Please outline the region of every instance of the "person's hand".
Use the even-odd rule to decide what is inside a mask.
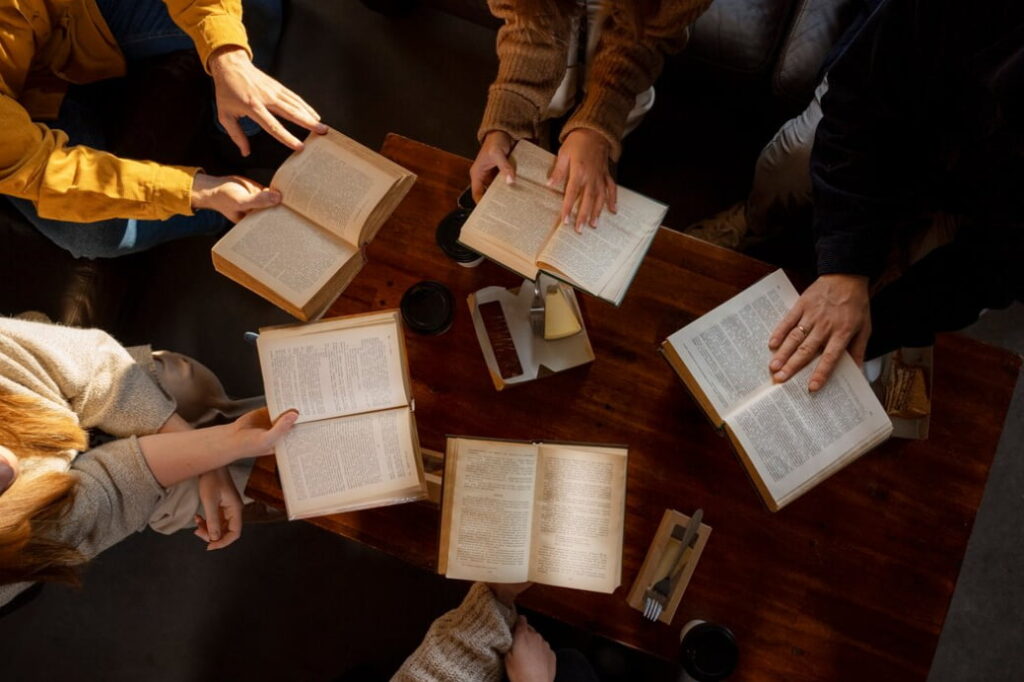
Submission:
[[[868,284],[867,276],[832,274],[819,277],[800,297],[794,306],[773,331],[769,341],[769,348],[776,352],[768,365],[776,382],[784,382],[810,363],[820,350],[824,349],[808,383],[808,389],[813,392],[819,390],[829,378],[846,349],[858,364],[862,365],[871,329]]]
[[[275,116],[280,116],[308,130],[321,134],[327,133],[327,126],[321,123],[319,114],[300,97],[255,66],[245,50],[236,46],[226,46],[217,50],[209,57],[207,65],[214,82],[216,102],[219,120],[244,157],[250,154],[249,142],[237,120],[247,116],[275,138],[293,150],[302,150],[302,142],[289,132]]]
[[[597,132],[581,128],[572,131],[564,140],[548,180],[548,186],[557,188],[565,184],[564,197],[560,218],[561,224],[569,224],[574,207],[576,211],[574,226],[577,233],[582,232],[583,225],[597,226],[598,218],[606,204],[611,213],[617,213],[617,186],[610,173],[610,159],[611,149],[607,140]]]
[[[207,543],[207,550],[214,550],[226,547],[238,539],[241,534],[242,525],[243,503],[226,466],[200,475],[198,481],[199,495],[205,516],[196,515],[196,535]]]
[[[479,202],[482,198],[485,191],[498,173],[504,174],[507,184],[514,184],[516,175],[514,168],[508,159],[512,145],[512,138],[504,131],[491,131],[485,136],[475,160],[470,169],[471,187],[474,201]]]
[[[556,670],[556,657],[546,640],[531,627],[524,616],[519,616],[514,629],[512,647],[505,657],[505,669],[510,682],[554,682]]]
[[[487,585],[498,601],[508,607],[512,607],[516,597],[534,584],[531,582],[524,582],[522,583],[487,583]]]
[[[297,411],[291,410],[280,415],[275,422],[271,423],[267,408],[261,408],[247,413],[230,424],[224,426],[224,446],[230,454],[229,461],[272,454],[275,444],[291,430],[299,416]]]
[[[251,180],[238,176],[219,177],[198,173],[194,176],[191,196],[193,210],[206,209],[216,210],[229,220],[236,223],[250,212],[274,206],[281,202],[280,192],[266,188]]]

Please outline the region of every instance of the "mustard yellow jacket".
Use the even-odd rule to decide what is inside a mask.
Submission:
[[[176,214],[192,214],[190,194],[195,169],[119,158],[111,154],[84,146],[68,146],[68,135],[37,121],[56,118],[68,83],[81,84],[124,75],[125,59],[93,0],[0,0],[0,193],[34,201],[40,217],[77,222],[90,222],[112,218],[163,219]],[[241,17],[241,0],[164,0],[173,21],[192,38],[204,66],[213,51],[228,44],[249,48]]]

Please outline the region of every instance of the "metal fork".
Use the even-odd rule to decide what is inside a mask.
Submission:
[[[530,322],[534,335],[543,337],[545,325],[545,302],[541,292],[539,278],[534,283],[534,296],[530,308]]]
[[[691,518],[677,550],[679,554],[672,560],[672,569],[662,578],[646,590],[643,614],[646,619],[656,622],[660,617],[669,598],[672,588],[688,561],[682,561],[688,547],[692,545],[696,539],[702,518],[702,509],[698,509]],[[677,538],[678,526],[673,529],[672,536]]]

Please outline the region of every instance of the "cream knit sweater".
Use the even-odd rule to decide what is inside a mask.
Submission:
[[[59,539],[75,547],[89,559],[132,533],[143,529],[165,492],[150,472],[135,437],[156,432],[174,412],[176,406],[142,365],[137,364],[126,350],[104,331],[90,329],[86,330],[0,317],[0,393],[29,395],[40,399],[46,406],[69,416],[85,428],[97,428],[121,438],[77,456],[73,451],[60,458],[22,460],[22,476],[30,476],[46,470],[70,470],[78,479],[75,501],[59,531]],[[6,603],[30,584],[0,585],[0,605]]]
[[[392,678],[392,682],[500,682],[504,672],[504,656],[512,646],[512,626],[516,618],[515,609],[504,606],[496,599],[488,586],[482,583],[475,583],[460,606],[437,619],[432,625],[422,643]]]

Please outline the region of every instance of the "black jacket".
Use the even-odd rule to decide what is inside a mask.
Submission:
[[[815,224],[819,274],[840,273],[876,275],[884,264],[894,232],[911,224],[927,211],[941,210],[978,217],[977,223],[1004,229],[1024,230],[1024,0],[885,0],[872,9],[855,34],[843,43],[828,72],[829,89],[822,101],[823,117],[817,131],[810,165],[815,194]]]

